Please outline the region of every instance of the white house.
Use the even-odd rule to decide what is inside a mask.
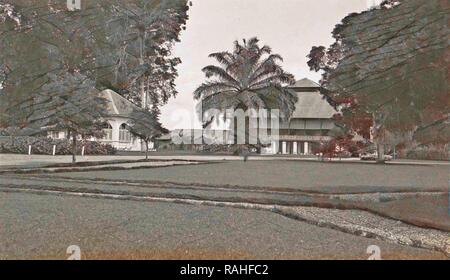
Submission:
[[[264,147],[261,151],[262,154],[280,154],[301,155],[310,156],[315,154],[321,143],[331,140],[330,132],[335,128],[333,117],[337,112],[323,97],[320,93],[320,85],[306,78],[297,81],[294,85],[288,87],[298,95],[298,100],[295,106],[295,110],[289,120],[280,122],[277,137],[273,136],[269,136],[271,144]],[[184,143],[195,143],[194,139],[198,139],[198,135],[213,141],[214,143],[214,139],[223,140],[217,142],[232,144],[234,140],[232,129],[218,130],[173,130],[171,135],[175,135],[177,139],[182,133]],[[249,125],[254,129],[263,128],[268,128],[267,135],[272,134],[269,123],[271,122],[266,119],[266,125],[262,124],[256,121]],[[174,140],[170,135],[166,135],[157,140],[161,143],[167,144]],[[200,139],[199,143],[203,143]]]
[[[332,139],[329,133],[335,126],[333,119],[333,115],[337,112],[323,97],[320,93],[320,85],[306,78],[297,81],[293,86],[288,87],[298,95],[298,100],[295,106],[295,110],[288,121],[281,121],[279,124],[278,139],[271,139],[271,145],[262,149],[261,154],[280,154],[303,155],[313,155],[321,143],[328,141]]]
[[[292,115],[289,121],[280,123],[279,138],[278,145],[272,146],[271,153],[308,155],[314,154],[314,150],[323,142],[331,140],[329,133],[335,126],[333,119],[333,115],[338,113],[323,97],[320,93],[320,85],[306,78],[296,82],[290,89],[296,92],[298,97],[298,101],[295,106],[295,110]]]
[[[143,151],[145,145],[141,141],[141,140],[132,136],[127,127],[130,116],[134,109],[138,109],[138,107],[112,90],[107,89],[99,93],[107,100],[107,114],[105,117],[105,121],[103,129],[106,135],[101,139],[91,139],[102,143],[109,144],[118,149],[118,150],[131,151]],[[61,138],[61,139],[66,137],[66,132],[62,131],[49,132],[49,136],[56,139]],[[153,143],[150,143],[149,149],[153,149]]]

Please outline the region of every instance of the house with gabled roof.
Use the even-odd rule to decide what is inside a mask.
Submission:
[[[334,107],[327,102],[320,93],[320,85],[306,78],[298,81],[288,88],[297,94],[298,98],[293,115],[286,121],[280,120],[278,132],[278,137],[274,137],[270,140],[271,144],[261,149],[261,154],[280,154],[303,155],[314,155],[321,144],[332,139],[330,132],[336,127],[334,122],[333,117],[337,112]],[[229,129],[215,132],[221,140],[223,134],[223,143],[231,144],[234,143],[233,131]],[[188,143],[194,143],[192,135],[210,135],[211,133],[205,129],[196,131],[187,129],[184,134],[184,136],[188,135]],[[159,139],[162,142],[169,143],[171,139],[169,133]],[[176,130],[171,133],[179,134],[180,130]],[[251,125],[260,125],[257,121]],[[267,127],[270,133],[270,128]],[[199,143],[204,143],[200,140]],[[270,123],[266,121],[267,125]]]
[[[106,109],[107,113],[104,117],[104,124],[103,131],[105,132],[105,136],[100,139],[91,139],[105,144],[109,144],[119,150],[130,151],[143,151],[143,146],[141,140],[133,136],[128,129],[128,124],[131,114],[135,110],[139,110],[139,108],[135,105],[114,91],[109,89],[106,89],[98,94],[107,100],[106,104],[107,108]],[[53,131],[48,133],[51,138],[64,138],[67,136],[67,132],[63,131]],[[148,148],[153,149],[153,144]]]
[[[330,131],[336,127],[332,118],[337,112],[323,97],[320,93],[320,85],[306,78],[298,81],[293,85],[288,88],[295,91],[298,97],[294,112],[288,121],[280,121],[279,133],[279,137],[278,141],[272,141],[271,145],[263,150],[263,153],[270,154],[283,154],[306,155],[312,155],[322,142],[331,141]]]

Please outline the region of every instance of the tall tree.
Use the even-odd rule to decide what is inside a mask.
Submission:
[[[82,1],[82,10],[68,11],[65,1],[53,0],[49,1],[43,0],[38,1],[24,0],[1,0],[8,9],[3,15],[11,14],[9,10],[21,20],[22,24],[15,23],[17,18],[3,16],[5,24],[0,27],[3,47],[9,51],[0,55],[1,61],[22,55],[22,61],[16,60],[7,63],[23,67],[17,73],[26,71],[31,62],[39,60],[43,71],[33,71],[34,76],[41,77],[43,73],[70,69],[76,69],[95,81],[98,88],[110,88],[118,91],[136,103],[141,103],[142,99],[150,93],[154,95],[153,99],[163,103],[176,94],[174,83],[177,73],[175,66],[181,61],[171,56],[171,50],[173,43],[179,40],[179,34],[187,20],[188,0],[132,0],[128,1],[110,0]],[[34,48],[32,52],[25,52],[19,48]],[[142,85],[147,94],[139,92]],[[25,40],[29,44],[22,44]]]
[[[279,109],[285,118],[289,118],[295,109],[295,104],[298,98],[294,92],[284,86],[296,83],[293,75],[284,71],[280,63],[283,59],[280,55],[272,53],[272,49],[266,45],[260,47],[258,38],[254,37],[247,40],[244,39],[242,43],[235,41],[233,52],[224,51],[210,54],[209,57],[216,59],[220,66],[210,65],[203,68],[207,80],[194,91],[194,99],[201,100],[202,110],[201,114],[210,109],[216,109],[221,110],[241,108],[245,110],[250,109],[275,108]]]
[[[133,111],[130,117],[129,125],[129,129],[131,133],[135,136],[139,138],[145,143],[146,147],[146,159],[148,159],[149,143],[153,141],[158,137],[168,132],[168,130],[163,127],[159,120],[159,112],[156,106],[155,109],[150,111],[143,109]]]
[[[59,1],[48,1],[32,2],[25,0],[17,0],[8,4],[9,9],[14,11],[17,19],[9,18],[2,27],[2,49],[6,50],[1,56],[1,64],[7,67],[4,99],[7,106],[4,111],[7,118],[7,125],[19,126],[19,130],[32,128],[31,133],[40,133],[50,130],[66,130],[72,138],[73,163],[76,159],[77,138],[81,137],[96,136],[101,134],[100,124],[104,111],[105,101],[97,95],[95,88],[96,82],[96,68],[101,67],[96,61],[96,52],[100,46],[93,37],[93,29],[89,29],[86,23],[96,19],[95,15],[85,11],[79,13],[67,11],[67,3]]]
[[[44,90],[44,86],[51,86],[53,95],[61,95],[61,99],[68,100],[66,95],[68,91],[77,94],[77,98],[84,95],[88,101],[93,88],[103,89],[112,87],[120,92],[134,92],[138,85],[144,85],[144,91],[152,93],[152,103],[156,106],[167,101],[169,97],[176,94],[173,82],[176,76],[176,66],[179,60],[171,57],[170,52],[173,42],[178,40],[178,36],[187,18],[187,0],[104,0],[82,1],[82,10],[68,11],[66,1],[54,0],[0,0],[0,79],[1,89],[0,102],[1,126],[35,127],[36,117],[41,121],[43,106],[52,111],[50,104],[41,104],[49,100],[48,93]],[[64,117],[73,116],[70,110]],[[51,123],[53,119],[49,116],[47,122]],[[69,109],[64,105],[58,109]],[[88,88],[84,84],[89,84],[92,88]],[[81,83],[69,84],[76,81]]]
[[[108,34],[108,43],[113,46],[110,52],[103,52],[100,59],[106,64],[117,62],[116,66],[112,69],[105,68],[106,73],[113,70],[112,75],[107,75],[100,81],[106,86],[115,90],[134,103],[148,109],[154,104],[159,105],[165,104],[170,97],[174,97],[177,93],[174,82],[177,75],[176,66],[182,61],[178,58],[172,56],[171,50],[174,43],[179,41],[179,36],[186,22],[188,9],[187,0],[140,1],[134,0],[131,5],[118,6],[116,20],[111,22],[106,29]]]
[[[65,76],[53,74],[49,74],[49,81],[43,86],[41,94],[34,104],[33,114],[29,118],[29,122],[40,131],[67,131],[72,139],[72,161],[76,163],[77,140],[92,136],[97,137],[103,136],[102,127],[104,120],[101,118],[106,115],[106,101],[94,87],[93,82],[82,75],[78,73],[67,73]]]
[[[388,0],[382,3],[380,7],[357,14],[351,14],[342,20],[333,31],[334,43],[329,47],[313,47],[309,55],[310,60],[308,64],[312,70],[323,71],[322,85],[324,94],[331,103],[343,111],[344,118],[354,118],[356,124],[361,124],[360,119],[366,120],[369,115],[373,121],[372,130],[377,145],[379,156],[382,160],[384,145],[387,141],[386,136],[387,132],[400,133],[407,133],[450,118],[450,100],[448,80],[449,50],[449,43],[448,39],[450,31],[446,28],[449,14],[449,5],[444,1],[437,0],[423,1],[419,0],[397,1]]]

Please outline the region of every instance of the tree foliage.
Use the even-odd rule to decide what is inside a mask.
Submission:
[[[171,50],[174,43],[179,41],[179,36],[186,22],[188,9],[187,0],[154,0],[150,1],[135,0],[126,2],[116,1],[116,12],[112,14],[114,20],[105,19],[108,24],[105,29],[108,45],[113,48],[106,48],[109,52],[103,52],[100,58],[104,65],[115,64],[113,68],[106,68],[106,73],[101,80],[102,84],[120,93],[130,100],[144,108],[153,105],[157,106],[167,103],[170,97],[174,97],[177,93],[174,82],[177,75],[176,66],[182,61],[178,58],[172,56]]]
[[[333,31],[334,43],[327,48],[321,46],[313,47],[310,53],[308,64],[312,70],[323,71],[322,92],[332,104],[342,111],[342,120],[352,131],[361,132],[367,135],[367,121],[372,118],[374,138],[380,143],[385,143],[386,131],[397,133],[408,133],[437,123],[441,124],[450,117],[450,100],[448,80],[449,50],[449,32],[448,25],[449,7],[448,2],[439,0],[404,0],[402,1],[384,1],[381,6],[358,14],[351,14],[342,20]],[[434,138],[438,142],[449,143],[450,139]]]
[[[158,137],[164,134],[170,132],[164,128],[160,122],[159,117],[159,112],[155,106],[155,109],[150,111],[143,109],[137,109],[133,111],[130,117],[129,126],[129,130],[132,134],[140,139],[145,142],[146,146],[146,158],[148,158],[149,142],[154,141]]]
[[[67,129],[71,133],[73,140],[74,162],[75,158],[77,136],[89,136],[98,134],[104,113],[105,101],[99,98],[95,89],[111,88],[120,92],[132,101],[140,102],[139,96],[145,97],[151,93],[151,101],[154,107],[166,102],[168,98],[176,94],[174,82],[177,73],[175,68],[180,59],[171,57],[170,51],[187,19],[187,0],[99,0],[81,1],[82,5],[81,10],[69,11],[66,1],[54,0],[0,0],[0,125],[16,132],[23,129],[36,128],[32,132],[42,132],[42,128],[49,130]],[[148,107],[146,101],[142,107]]]
[[[170,51],[173,42],[178,40],[178,36],[187,18],[187,0],[131,0],[127,1],[111,0],[102,0],[82,1],[82,10],[68,11],[66,1],[54,0],[0,0],[0,67],[1,113],[3,126],[10,124],[13,119],[21,128],[29,125],[29,118],[40,107],[32,106],[41,96],[43,87],[56,75],[59,82],[67,84],[74,75],[81,75],[98,89],[112,88],[125,95],[132,101],[139,102],[135,89],[145,76],[145,90],[152,93],[154,104],[158,105],[167,101],[169,97],[176,94],[173,82],[176,76],[176,66],[179,60],[171,57]],[[65,86],[54,86],[54,91],[59,94],[64,94]],[[84,90],[87,95],[89,90],[82,85],[79,90]]]
[[[279,108],[286,118],[290,117],[295,108],[295,104],[297,100],[297,95],[283,86],[295,83],[294,76],[283,70],[280,64],[282,58],[280,55],[272,53],[272,49],[267,45],[260,47],[257,37],[243,40],[243,44],[237,41],[234,42],[234,48],[233,52],[226,51],[208,55],[212,58],[216,59],[220,66],[210,65],[203,68],[207,80],[194,91],[194,98],[202,101],[202,108],[204,112],[210,109],[220,109],[218,110],[241,108],[245,109],[272,108],[274,107]]]

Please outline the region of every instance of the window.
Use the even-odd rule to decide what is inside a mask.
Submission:
[[[50,137],[54,139],[59,139],[59,132],[57,131],[51,131],[50,133]]]
[[[121,125],[119,131],[119,141],[122,142],[127,142],[127,143],[131,142],[131,134],[127,128],[127,126],[125,123]]]
[[[102,129],[105,134],[103,137],[103,140],[112,140],[112,127],[109,123],[105,123],[102,125]]]

